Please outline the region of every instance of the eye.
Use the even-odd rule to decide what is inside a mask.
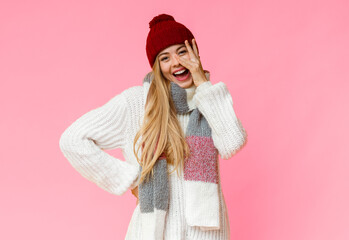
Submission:
[[[188,52],[185,50],[183,50],[179,52],[179,54]],[[160,61],[163,61],[167,59],[167,57],[163,57],[165,58],[160,59]]]

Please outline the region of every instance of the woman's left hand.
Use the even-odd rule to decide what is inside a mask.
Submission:
[[[177,57],[179,56],[175,55],[180,64],[182,65],[189,70],[192,76],[194,84],[198,87],[201,84],[209,80],[207,80],[207,79],[201,63],[197,47],[196,44],[194,37],[192,40],[194,51],[191,47],[188,41],[189,40],[185,40],[185,44],[189,53],[190,59],[191,60],[188,60],[182,57]]]

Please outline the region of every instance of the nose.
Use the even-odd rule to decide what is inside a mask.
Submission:
[[[180,65],[179,62],[175,56],[172,56],[172,60],[171,63],[172,61],[172,66],[176,66]]]

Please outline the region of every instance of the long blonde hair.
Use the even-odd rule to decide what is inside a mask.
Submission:
[[[155,165],[156,161],[163,152],[166,154],[167,163],[174,165],[174,170],[169,174],[171,174],[176,170],[178,175],[178,168],[182,171],[184,164],[184,160],[190,155],[190,149],[185,139],[185,135],[177,119],[175,106],[172,100],[170,89],[170,81],[165,78],[161,72],[159,60],[157,55],[152,70],[154,77],[149,88],[148,96],[146,102],[143,122],[141,128],[136,134],[133,145],[133,150],[138,162],[142,167],[140,183],[150,176],[150,172],[153,176],[153,166]],[[141,159],[138,158],[138,152],[142,145],[144,146],[141,156]],[[136,151],[135,150],[136,143],[142,135],[142,140]]]

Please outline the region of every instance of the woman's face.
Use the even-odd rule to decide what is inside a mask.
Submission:
[[[193,86],[193,82],[192,77],[190,71],[180,64],[174,55],[177,55],[186,59],[190,59],[188,51],[184,43],[180,44],[173,45],[163,50],[159,53],[158,57],[160,64],[160,68],[163,75],[167,80],[177,83],[181,88],[187,88]],[[182,69],[186,71],[183,74],[175,76],[174,73],[177,72],[181,72]]]

